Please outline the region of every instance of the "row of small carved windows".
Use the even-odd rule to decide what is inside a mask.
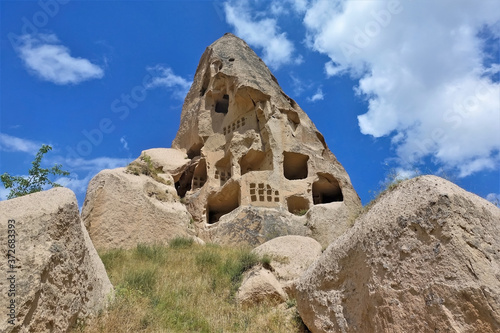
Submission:
[[[222,171],[216,170],[215,173],[215,179],[220,179],[221,183],[222,184],[223,184],[228,180],[231,178],[231,172],[229,171]]]
[[[250,186],[250,191],[251,201],[253,202],[260,201],[265,202],[263,201],[272,202],[279,202],[279,191],[275,190],[273,190],[269,184],[259,183],[260,184],[251,183]]]
[[[197,178],[199,177],[193,177],[193,189],[202,188],[206,181],[206,179],[202,178],[203,177]]]
[[[243,126],[245,126],[245,121],[246,121],[245,117],[242,117],[242,118],[223,128],[223,133],[224,135],[229,134],[239,128]]]

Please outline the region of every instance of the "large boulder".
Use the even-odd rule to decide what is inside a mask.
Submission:
[[[183,150],[192,161],[191,166],[185,169],[177,183],[178,194],[186,200],[188,209],[194,218],[199,235],[205,239],[225,240],[224,231],[232,232],[236,228],[245,231],[237,225],[242,219],[247,220],[254,214],[250,208],[263,208],[273,210],[278,223],[281,218],[289,220],[286,227],[279,226],[274,237],[290,234],[310,235],[326,246],[348,228],[361,208],[360,200],[353,188],[348,174],[327,146],[322,135],[299,105],[283,92],[276,79],[264,63],[244,41],[231,34],[226,34],[207,48],[201,58],[192,85],[184,103],[178,132],[172,144],[173,148]],[[240,207],[244,207],[249,216],[235,220],[222,218]],[[290,218],[291,213],[300,217],[315,206],[325,206],[301,219]],[[261,237],[258,244],[266,241],[267,237]],[[255,231],[246,228],[250,234]]]
[[[216,224],[207,226],[206,230],[200,230],[200,237],[208,240],[214,243],[232,246],[237,246],[241,245],[255,247],[272,239],[284,235],[301,235],[306,236],[311,235],[311,231],[305,225],[305,218],[296,216],[286,211],[282,211],[274,209],[248,206],[250,207],[240,207],[221,217],[220,222]]]
[[[264,302],[271,304],[278,304],[284,302],[287,297],[276,277],[269,271],[259,266],[258,266],[245,273],[245,275],[241,285],[236,295],[236,301],[244,308]]]
[[[300,279],[296,292],[298,311],[311,332],[500,332],[500,236],[500,209],[483,199],[462,189],[446,180],[433,176],[423,176],[402,183],[395,189],[382,196],[369,211],[358,219],[353,227],[330,245],[316,263],[312,265]]]
[[[259,266],[245,273],[243,281],[237,293],[237,299],[242,305],[247,306],[256,304],[265,301],[277,304],[283,302],[287,299],[287,294],[294,299],[294,290],[296,281],[303,273],[321,254],[322,246],[314,239],[301,236],[291,235],[274,238],[253,249],[252,252],[261,258],[268,257],[271,261],[263,266]]]
[[[164,173],[146,175],[133,168],[118,168],[111,170],[103,170],[90,181],[82,210],[82,218],[97,249],[124,248],[131,248],[140,243],[166,243],[176,237],[191,237],[194,233],[191,222],[191,217],[184,204],[181,203],[174,186],[174,179],[170,174]],[[135,167],[144,167],[144,165],[131,164]]]
[[[189,159],[186,153],[182,151],[176,149],[166,148],[153,148],[142,151],[140,157],[133,161],[137,163],[142,163],[145,156],[149,157],[155,169],[164,173],[176,175],[181,173],[185,170],[189,163]]]
[[[333,241],[350,228],[351,228],[356,216],[349,216],[349,210],[345,204],[341,202],[332,202],[332,203],[316,205],[312,206],[305,216],[305,226],[311,231],[310,236],[316,240],[325,248]],[[342,220],[342,223],[337,222]]]
[[[282,284],[293,281],[301,276],[311,264],[313,264],[322,252],[322,246],[314,239],[307,237],[292,235],[275,238],[259,246],[251,251],[262,257],[266,255],[271,258],[270,267],[274,274]]]
[[[0,247],[2,255],[0,262],[0,270],[3,275],[0,281],[0,306],[3,310],[0,332],[68,332],[78,319],[95,315],[106,306],[113,293],[113,288],[107,276],[103,265],[80,218],[76,197],[71,190],[64,188],[56,188],[48,191],[27,195],[22,197],[0,202]],[[8,315],[15,315],[15,319]]]

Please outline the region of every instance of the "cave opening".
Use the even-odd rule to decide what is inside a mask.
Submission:
[[[287,198],[287,203],[288,211],[293,214],[298,215],[304,215],[309,209],[309,202],[306,198],[299,196],[291,196]]]
[[[215,107],[215,112],[218,113],[226,114],[228,113],[229,103],[229,95],[226,94],[225,96],[224,94],[222,99],[217,101]]]
[[[208,197],[207,200],[207,207],[206,211],[208,224],[213,224],[218,222],[221,217],[229,213],[240,206],[240,192],[239,183],[234,182],[221,189],[221,191]]]
[[[319,179],[313,183],[312,187],[313,201],[315,205],[328,203],[335,202],[343,202],[343,196],[341,188],[336,178],[329,174],[323,173],[318,173]]]
[[[302,179],[307,178],[308,174],[308,164],[309,156],[303,154],[291,152],[283,152],[284,160],[283,165],[285,178],[292,180]]]
[[[272,151],[265,152],[257,150],[251,149],[239,160],[241,175],[243,175],[252,171],[258,171],[273,170]]]

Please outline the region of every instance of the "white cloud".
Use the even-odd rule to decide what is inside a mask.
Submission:
[[[224,4],[224,9],[226,17],[226,21],[235,28],[236,34],[252,46],[263,49],[263,61],[272,68],[277,69],[284,64],[300,62],[300,57],[296,59],[293,58],[294,49],[294,45],[287,37],[285,33],[280,32],[276,19],[267,17],[258,19],[253,15],[250,7],[248,1],[237,2],[235,1],[229,1]],[[275,3],[271,3],[275,15],[283,14],[283,10]]]
[[[44,80],[62,85],[67,84],[77,84],[83,81],[93,79],[102,78],[104,74],[102,68],[92,63],[86,59],[72,57],[68,48],[60,44],[60,42],[55,34],[39,34],[35,35],[23,35],[17,48],[20,57],[24,62],[28,69]]]
[[[307,0],[289,0],[285,1],[291,3],[295,11],[299,13],[303,13],[306,12],[308,5],[309,1]]]
[[[308,4],[308,0],[275,0],[270,2],[269,7],[269,12],[276,16],[290,14],[289,11],[290,7],[295,13],[303,14],[307,10]]]
[[[462,0],[443,0],[435,2],[409,1],[334,1],[318,0],[312,4],[305,14],[304,23],[308,32],[308,45],[315,50],[328,55],[331,60],[324,67],[329,76],[347,74],[360,80],[356,92],[368,101],[368,112],[358,117],[361,132],[376,137],[391,136],[401,166],[406,167],[416,164],[429,155],[435,163],[457,170],[461,177],[483,170],[498,167],[500,160],[500,98],[500,84],[492,79],[492,75],[499,72],[499,65],[485,66],[483,61],[492,55],[485,54],[483,41],[478,32],[500,38],[500,12],[496,1],[484,0],[477,2]]]
[[[171,91],[172,91],[173,96],[179,99],[184,99],[186,96],[191,86],[192,82],[187,80],[180,76],[174,74],[173,70],[171,68],[161,65],[157,65],[152,67],[148,67],[147,70],[152,76],[151,82],[150,82],[144,87],[147,89],[151,89],[159,87],[163,87]]]
[[[33,154],[36,154],[40,147],[41,147],[41,143],[36,142],[31,140],[20,138],[12,136],[2,133],[0,133],[0,151],[13,152],[21,152]]]
[[[319,87],[314,95],[308,98],[308,99],[310,102],[314,102],[325,99],[324,98],[324,95],[321,87]]]

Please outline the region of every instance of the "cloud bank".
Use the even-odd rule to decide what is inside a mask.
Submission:
[[[70,50],[61,44],[55,34],[38,34],[36,35],[23,35],[20,39],[17,48],[17,52],[29,70],[43,80],[51,82],[60,85],[73,84],[77,84],[87,80],[103,78],[104,72],[102,68],[83,58],[76,58],[70,55]]]
[[[251,3],[247,1],[229,1],[224,4],[224,10],[226,17],[226,21],[235,28],[236,34],[252,46],[262,49],[264,62],[274,69],[277,69],[285,64],[294,63],[300,63],[302,58],[298,57],[294,58],[293,55],[295,48],[293,44],[287,37],[286,33],[281,32],[276,19],[268,17],[258,18],[252,9]],[[275,12],[275,14],[283,14],[283,4],[279,2],[270,2],[272,7],[270,10]],[[300,10],[301,1],[297,1],[296,9]]]
[[[21,152],[30,154],[35,155],[41,146],[42,144],[28,139],[20,138],[5,134],[6,133],[0,133],[0,151],[11,152]]]
[[[499,165],[500,135],[500,85],[494,76],[500,69],[498,65],[489,61],[496,56],[485,52],[485,39],[498,39],[500,35],[500,13],[497,2],[486,0],[477,2],[444,0],[435,2],[425,1],[320,1],[313,2],[306,12],[304,22],[308,32],[307,39],[311,48],[327,55],[332,60],[325,65],[326,73],[330,76],[347,74],[359,80],[356,92],[368,101],[368,111],[358,117],[361,132],[375,137],[390,136],[400,165],[406,166],[418,163],[427,157],[431,157],[434,162],[456,170],[463,177],[482,170],[493,169]]]

